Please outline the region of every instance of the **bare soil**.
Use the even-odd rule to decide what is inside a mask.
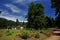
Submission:
[[[49,38],[43,39],[46,40],[60,40],[60,31],[56,30],[57,31],[53,31],[53,36],[52,34]]]

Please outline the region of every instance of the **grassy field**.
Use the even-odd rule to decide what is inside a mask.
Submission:
[[[52,31],[54,29],[42,30],[13,30],[9,29],[11,30],[4,29],[0,29],[0,40],[23,40],[23,38],[22,37],[26,38],[28,40],[41,40],[49,36],[49,35]],[[22,35],[23,35],[24,36],[22,36]]]

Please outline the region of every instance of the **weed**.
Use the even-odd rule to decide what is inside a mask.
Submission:
[[[0,37],[2,37],[2,34],[0,34]]]
[[[22,35],[22,39],[27,39],[29,37],[27,33],[23,33]]]
[[[6,37],[7,36],[9,36],[13,34],[11,33],[7,33]]]
[[[35,38],[40,38],[40,37],[39,33],[36,33],[35,36]]]

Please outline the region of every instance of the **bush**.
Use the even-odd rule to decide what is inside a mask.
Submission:
[[[23,33],[22,35],[22,39],[27,39],[29,37],[27,33]]]
[[[0,34],[0,37],[2,37],[2,34]]]
[[[40,38],[40,37],[39,33],[36,33],[35,36],[35,38]]]
[[[13,34],[12,33],[9,33],[5,36],[9,36]]]
[[[11,33],[10,30],[7,30],[7,32],[6,36],[8,36],[12,35],[12,31]]]
[[[46,35],[47,34],[47,30],[41,30],[40,33],[42,33]]]
[[[7,34],[8,33],[11,31],[7,30]]]

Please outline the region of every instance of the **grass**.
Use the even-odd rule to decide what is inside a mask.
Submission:
[[[26,30],[14,30],[8,29],[10,30],[4,29],[0,29],[0,39],[3,40],[22,40],[23,38],[16,36],[19,35],[23,35],[23,36],[28,38],[29,35],[30,39],[32,37],[35,35],[36,38],[42,38],[43,40],[43,37],[47,36],[45,34],[49,33],[49,32],[53,30],[51,29],[45,30],[33,30],[35,29],[29,30],[24,29]],[[43,33],[44,34],[39,33],[42,31]],[[27,33],[28,33],[28,35],[24,34]],[[38,33],[40,34],[37,34]],[[39,37],[39,35],[40,35],[40,36]]]

